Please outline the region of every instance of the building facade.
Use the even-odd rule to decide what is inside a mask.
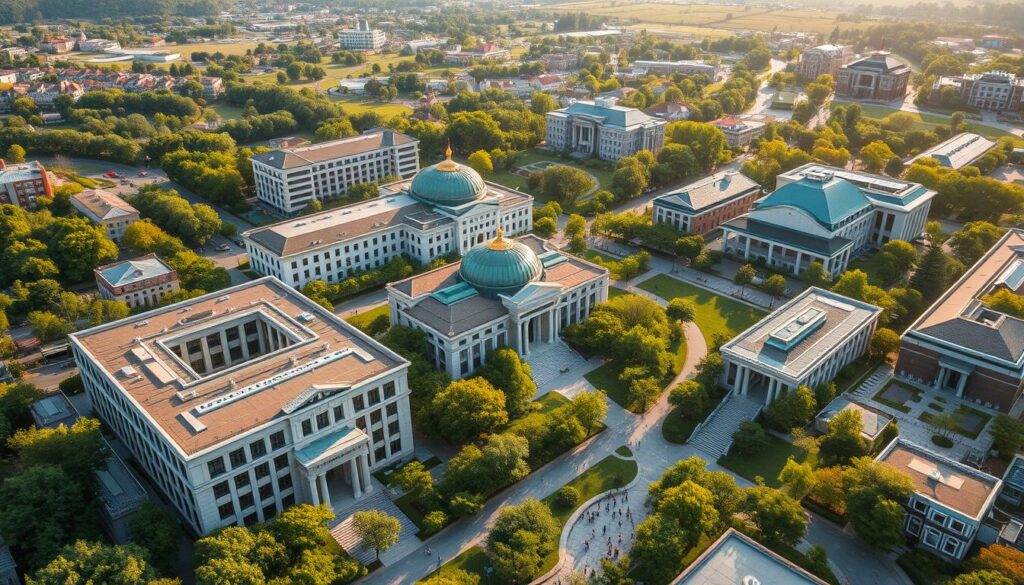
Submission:
[[[1000,479],[917,445],[897,436],[877,457],[876,461],[892,466],[911,478],[915,486],[915,491],[904,505],[907,512],[904,527],[907,534],[918,547],[951,562],[957,563],[963,560],[974,543],[982,524],[989,515],[1002,483]]]
[[[35,209],[37,197],[46,197],[52,199],[53,191],[50,175],[42,163],[35,161],[8,164],[0,158],[0,204],[10,204],[27,209]]]
[[[531,347],[538,343],[554,343],[565,327],[585,320],[595,306],[608,298],[608,270],[562,252],[531,234],[518,240],[506,239],[500,230],[495,238],[475,246],[459,261],[387,286],[391,322],[424,331],[435,367],[455,378],[467,377],[482,364],[490,351],[502,347],[512,347],[524,358],[530,355]]]
[[[755,202],[750,212],[723,224],[723,252],[748,261],[763,261],[770,266],[777,266],[798,275],[812,262],[820,262],[833,279],[845,271],[850,260],[867,250],[879,247],[892,240],[913,241],[923,234],[934,192],[916,183],[811,163],[777,176],[777,190]]]
[[[968,73],[958,76],[940,76],[933,84],[929,99],[936,102],[942,97],[944,88],[951,87],[963,103],[979,109],[1000,112],[1024,112],[1024,78],[1019,78],[1016,74],[1005,71],[995,70],[982,73]]]
[[[721,386],[738,395],[747,397],[768,406],[776,399],[801,386],[815,388],[818,384],[831,380],[847,365],[860,357],[868,348],[882,309],[876,306],[812,286],[722,346],[720,352],[725,365],[720,381]]]
[[[520,234],[532,230],[532,197],[483,180],[475,170],[448,159],[416,174],[412,179],[380,186],[380,197],[269,226],[249,230],[243,234],[252,269],[261,274],[274,276],[296,288],[317,279],[336,284],[356,272],[378,268],[399,255],[425,265],[438,257],[454,253],[462,255],[475,245],[496,235],[500,227],[507,234]]]
[[[720,69],[719,65],[693,60],[671,61],[638,60],[631,63],[634,70],[643,70],[643,75],[650,74],[662,75],[679,74],[688,76],[697,75],[704,75],[713,81],[717,79]]]
[[[277,214],[291,215],[301,211],[314,199],[325,201],[333,197],[344,195],[354,184],[378,182],[387,177],[411,178],[419,169],[418,139],[390,130],[372,130],[358,136],[291,148],[279,149],[251,156],[257,200]]]
[[[666,121],[649,116],[638,109],[616,105],[616,98],[599,98],[593,101],[577,101],[564,108],[546,113],[546,144],[549,149],[585,154],[607,160],[614,161],[642,150],[658,151],[664,143]]]
[[[346,29],[339,31],[338,35],[339,43],[342,49],[358,51],[375,50],[383,47],[386,42],[386,34],[381,30],[371,28],[368,22],[364,21],[359,21],[354,29]]]
[[[703,235],[715,229],[724,222],[748,212],[755,201],[762,195],[763,191],[759,184],[737,171],[723,171],[684,186],[654,199],[652,220],[656,224],[668,224],[680,231]]]
[[[883,51],[878,51],[869,56],[852,62],[841,67],[836,82],[836,94],[840,96],[861,99],[886,101],[901,100],[905,97],[911,73],[910,67]]]
[[[837,77],[841,67],[851,62],[854,58],[852,47],[840,45],[827,44],[807,49],[801,53],[797,68],[797,74],[804,79],[813,80],[821,75],[826,74]]]
[[[1024,375],[1024,320],[986,306],[982,298],[990,293],[1005,289],[1018,294],[1024,293],[1024,232],[1014,229],[1007,232],[995,246],[973,266],[904,332],[895,371],[896,375],[913,382],[1006,412],[1021,395]]]
[[[724,134],[729,148],[746,148],[754,139],[763,135],[767,128],[766,122],[748,117],[736,117],[730,116],[710,122]]]
[[[87,395],[99,416],[123,442],[150,479],[199,535],[227,526],[259,524],[297,503],[325,504],[341,509],[373,489],[371,471],[408,459],[414,450],[406,380],[408,362],[322,307],[273,278],[264,278],[69,335]]]
[[[104,227],[109,238],[119,244],[126,228],[140,219],[139,211],[115,194],[104,189],[88,189],[72,195],[70,202],[73,207],[93,222]]]
[[[99,267],[94,270],[99,293],[103,299],[124,301],[129,307],[135,307],[159,304],[165,294],[180,289],[176,271],[159,258],[154,252],[132,260],[117,262]]]

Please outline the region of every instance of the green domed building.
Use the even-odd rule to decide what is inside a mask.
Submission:
[[[450,207],[456,207],[478,200],[487,194],[487,187],[482,177],[472,168],[455,162],[451,158],[451,150],[449,146],[446,160],[421,170],[412,180],[409,191],[412,196],[426,203]]]
[[[513,294],[527,284],[542,279],[544,269],[538,255],[528,246],[520,242],[503,238],[503,231],[499,228],[497,236],[494,240],[474,246],[463,258],[460,264],[459,275],[461,279],[482,294],[494,296],[501,294]]]

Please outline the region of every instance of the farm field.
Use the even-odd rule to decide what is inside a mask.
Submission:
[[[668,26],[675,32],[674,27],[689,27],[693,30],[677,30],[702,35],[706,34],[702,29],[716,29],[720,31],[753,30],[802,31],[828,34],[839,24],[838,13],[805,9],[787,9],[697,4],[672,4],[656,2],[627,2],[617,1],[613,4],[606,0],[587,0],[582,2],[576,2],[556,5],[557,9],[584,12],[594,15],[604,15],[628,21]],[[842,28],[849,28],[858,24],[843,21]]]

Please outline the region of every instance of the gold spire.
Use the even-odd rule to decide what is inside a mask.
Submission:
[[[438,170],[446,172],[453,172],[459,170],[459,165],[451,159],[453,152],[449,143],[446,148],[445,154],[447,159],[437,164],[435,168]]]
[[[503,238],[503,230],[500,226],[497,230],[496,238],[488,244],[488,248],[492,250],[497,250],[501,251],[510,249],[512,246],[512,242]]]

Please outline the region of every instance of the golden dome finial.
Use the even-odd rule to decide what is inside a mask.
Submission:
[[[489,243],[488,247],[493,250],[509,250],[512,246],[512,242],[508,241],[503,238],[504,231],[502,227],[498,227],[495,239]]]
[[[453,152],[449,143],[446,148],[445,155],[446,159],[435,166],[439,171],[449,172],[459,171],[459,165],[452,160],[452,156]]]
[[[451,160],[453,152],[449,142],[446,148],[445,154],[447,159]]]

